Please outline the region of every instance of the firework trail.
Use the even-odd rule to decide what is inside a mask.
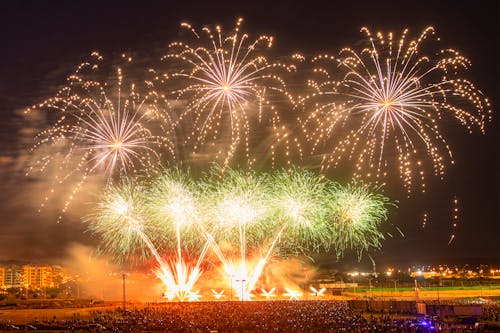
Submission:
[[[188,220],[193,215],[185,215],[192,207],[187,197],[189,192],[179,193],[180,200],[173,196],[171,190],[185,190],[182,183],[178,182],[180,178],[175,178],[176,172],[162,174],[157,180],[154,193],[125,179],[120,185],[109,188],[101,199],[95,212],[84,219],[89,225],[89,230],[100,235],[105,250],[114,254],[118,259],[123,260],[139,251],[143,258],[153,256],[158,264],[155,273],[167,288],[167,297],[183,301],[188,300],[194,296],[192,288],[202,274],[201,264],[209,248],[208,240],[202,248],[195,265],[188,264],[182,255],[180,226],[189,227]],[[159,250],[168,252],[172,237],[168,237],[169,231],[177,241],[173,258],[167,259],[160,255]],[[157,209],[156,215],[151,214],[152,207]],[[195,214],[192,209],[190,213]]]
[[[223,160],[223,165],[227,166],[239,147],[243,147],[243,151],[249,164],[255,162],[250,156],[250,139],[253,129],[252,123],[256,120],[261,128],[263,122],[272,127],[272,132],[275,138],[271,148],[273,152],[278,144],[284,144],[287,150],[291,144],[298,144],[297,140],[290,141],[289,134],[282,122],[276,106],[270,101],[278,99],[291,102],[293,97],[288,93],[282,75],[295,70],[295,66],[273,61],[268,56],[274,38],[263,35],[254,40],[250,39],[249,35],[240,31],[242,19],[239,18],[232,32],[224,33],[219,25],[214,28],[205,27],[199,33],[186,22],[180,25],[191,31],[195,39],[192,43],[176,42],[169,44],[169,53],[164,56],[164,60],[176,67],[176,71],[167,75],[172,82],[174,89],[173,93],[179,101],[186,101],[185,110],[179,116],[180,120],[187,117],[192,124],[191,134],[186,141],[194,144],[193,151],[197,152],[202,145],[212,143],[230,137],[230,143],[227,148],[222,148],[216,152],[214,160]]]
[[[259,175],[250,175],[231,169],[227,169],[222,172],[221,168],[214,168],[210,174],[206,176],[202,186],[205,200],[206,218],[207,228],[217,244],[238,244],[240,260],[234,260],[232,245],[230,251],[218,251],[226,274],[231,280],[231,284],[238,297],[244,300],[249,300],[252,295],[251,292],[260,274],[263,259],[259,260],[255,268],[251,269],[247,262],[247,246],[258,247],[263,246],[259,242],[265,239],[268,228],[266,221],[268,211],[266,205],[267,192],[265,178]]]
[[[234,249],[228,254],[224,254],[223,264],[237,294],[247,300],[255,288],[265,266],[275,251],[284,248],[289,252],[298,254],[316,251],[334,249],[338,257],[342,256],[345,250],[352,249],[357,251],[359,256],[365,251],[380,247],[383,236],[379,230],[380,224],[387,219],[387,209],[391,202],[384,195],[370,193],[373,188],[349,186],[345,187],[309,172],[296,169],[279,171],[272,174],[247,174],[227,168],[223,174],[220,169],[213,171],[202,187],[207,193],[201,196],[207,199],[205,216],[209,222],[208,230],[219,243],[239,244],[241,258],[238,263],[233,262]],[[252,268],[246,262],[248,246],[261,253]]]
[[[33,163],[29,168],[27,175],[37,172],[43,172],[51,165],[57,166],[59,171],[54,178],[49,193],[55,193],[55,187],[70,183],[73,187],[63,206],[61,218],[90,175],[103,173],[109,184],[115,176],[150,169],[160,162],[160,150],[165,149],[168,154],[173,157],[175,144],[169,132],[161,136],[154,136],[146,125],[156,118],[153,111],[159,108],[149,96],[142,98],[136,90],[135,84],[123,81],[123,73],[121,68],[116,69],[116,74],[112,80],[97,80],[92,78],[99,75],[99,67],[102,57],[96,53],[92,53],[92,62],[82,63],[72,75],[67,78],[68,83],[55,96],[27,110],[28,115],[35,110],[47,111],[47,117],[54,120],[52,125],[37,135],[32,152],[42,152],[48,149],[48,153]],[[47,195],[41,207],[43,207],[51,195]],[[70,182],[76,178],[76,185]]]
[[[199,245],[199,230],[204,230],[200,226],[199,198],[196,197],[194,185],[188,173],[184,174],[178,169],[164,169],[153,182],[152,186],[147,195],[147,217],[161,227],[162,244],[175,244],[175,259],[171,259],[167,265],[163,264],[156,272],[157,276],[161,279],[168,289],[167,294],[168,299],[175,297],[181,301],[188,300],[193,297],[193,287],[202,274],[201,265],[212,242],[208,236],[201,250],[195,249],[195,245]],[[190,253],[199,252],[196,264],[192,266],[185,262],[183,254],[183,243],[187,243],[187,247]]]
[[[422,223],[421,228],[424,229],[426,227],[429,220],[429,215],[427,211],[424,211],[423,215],[422,216]]]
[[[452,219],[451,232],[450,238],[447,244],[449,246],[454,241],[455,237],[456,230],[458,226],[459,216],[459,203],[458,198],[455,194],[453,197],[452,203],[453,211],[452,215],[453,215]]]
[[[333,139],[335,143],[323,159],[323,168],[337,165],[344,157],[355,160],[355,177],[384,177],[396,167],[406,188],[409,192],[416,178],[421,185],[421,190],[425,191],[425,168],[430,165],[434,174],[442,178],[447,164],[454,163],[451,150],[440,128],[447,119],[455,119],[470,132],[476,127],[484,132],[486,122],[491,118],[490,103],[472,83],[461,76],[460,71],[468,69],[471,63],[456,50],[447,49],[432,53],[434,29],[430,27],[424,30],[418,38],[410,40],[407,36],[408,30],[404,30],[398,42],[392,33],[385,35],[378,32],[375,37],[366,27],[362,29],[367,38],[367,47],[360,50],[346,48],[341,51],[338,60],[331,56],[321,55],[312,60],[317,66],[314,71],[322,78],[308,83],[316,91],[302,100],[304,105],[312,105],[312,110],[306,117],[303,127],[306,137],[313,145],[313,151],[319,151],[321,146]],[[328,70],[324,62],[336,64],[335,72]],[[347,134],[342,138],[338,138],[341,127],[346,127]],[[335,73],[341,73],[342,77],[335,80]]]

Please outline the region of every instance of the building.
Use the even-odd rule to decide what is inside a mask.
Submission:
[[[15,288],[22,287],[23,285],[23,267],[21,266],[15,265],[11,265],[4,268],[4,286],[7,288]]]
[[[37,289],[47,287],[54,287],[54,271],[52,266],[44,266],[28,265],[24,265],[23,268],[23,284],[31,289]]]
[[[0,288],[5,288],[5,267],[0,267]]]

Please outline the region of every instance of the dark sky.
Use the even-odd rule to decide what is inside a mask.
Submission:
[[[38,215],[32,202],[33,192],[45,190],[21,176],[19,159],[27,154],[23,118],[18,115],[19,110],[47,97],[91,50],[97,50],[108,57],[129,50],[147,57],[158,47],[164,47],[178,36],[180,22],[188,21],[195,25],[220,23],[228,30],[239,15],[245,18],[244,28],[255,35],[265,33],[275,36],[277,49],[287,54],[299,52],[309,55],[322,52],[336,53],[342,47],[351,45],[361,39],[360,27],[367,26],[372,29],[398,32],[406,26],[415,34],[428,25],[433,25],[441,38],[443,46],[458,49],[471,60],[473,65],[468,76],[493,101],[494,119],[488,126],[486,135],[475,134],[469,135],[460,130],[450,130],[448,138],[454,150],[456,165],[449,170],[444,181],[429,180],[429,193],[407,198],[397,179],[387,187],[388,194],[399,202],[399,208],[391,213],[391,221],[403,229],[406,238],[387,239],[381,252],[374,254],[379,262],[408,264],[441,261],[464,261],[478,259],[500,263],[499,136],[497,116],[499,68],[498,64],[499,10],[497,1],[298,1],[294,4],[277,1],[234,1],[226,3],[211,1],[195,2],[189,1],[5,1],[0,4],[0,42],[2,46],[0,57],[0,183],[0,259],[57,260],[65,251],[68,244],[76,242],[95,243],[89,236],[81,234],[84,228],[76,219],[55,225],[56,211],[50,209]],[[451,202],[455,194],[459,198],[460,218],[455,241],[447,246],[451,230]],[[429,211],[430,220],[426,229],[420,230],[421,218],[424,211]]]

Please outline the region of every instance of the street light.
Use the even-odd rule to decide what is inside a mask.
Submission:
[[[244,300],[244,284],[247,280],[243,278],[241,279],[234,280],[237,282],[241,282],[241,292],[240,297],[242,303]]]
[[[126,309],[126,285],[125,287],[126,281],[126,273],[122,273],[122,283],[123,291],[122,289],[123,295],[123,311],[127,310]]]

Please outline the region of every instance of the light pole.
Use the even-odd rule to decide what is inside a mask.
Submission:
[[[126,278],[126,274],[124,273],[122,273],[122,285],[123,291],[122,289],[123,295],[123,311],[127,310],[126,309]]]
[[[246,281],[246,279],[242,278],[234,281],[239,282],[241,282],[241,292],[240,297],[242,303],[244,300],[244,284]]]

